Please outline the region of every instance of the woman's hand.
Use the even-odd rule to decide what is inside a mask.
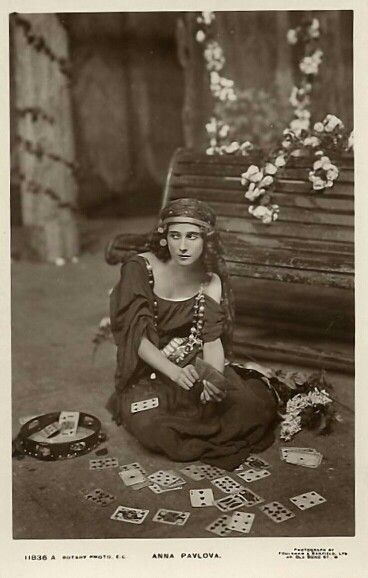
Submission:
[[[196,381],[199,380],[199,376],[193,365],[190,364],[182,368],[176,367],[177,371],[174,379],[175,383],[181,387],[186,390],[190,390],[193,386]]]
[[[213,384],[207,380],[203,380],[204,387],[200,397],[201,402],[205,404],[205,403],[213,401],[216,402],[221,402],[226,396],[226,392],[223,390],[217,387]]]

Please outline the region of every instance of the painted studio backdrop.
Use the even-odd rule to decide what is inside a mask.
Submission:
[[[206,149],[208,137],[205,126],[211,116],[213,104],[202,44],[196,41],[196,13],[145,13],[87,14],[14,16],[10,19],[12,39],[12,157],[13,161],[12,216],[14,224],[48,229],[43,223],[52,221],[56,212],[70,229],[73,207],[90,210],[113,202],[123,209],[128,206],[156,213],[171,156],[178,146]],[[244,94],[245,107],[241,113],[248,118],[243,131],[243,139],[270,139],[280,132],[292,115],[289,97],[298,73],[298,53],[286,40],[287,31],[305,16],[297,12],[231,12],[216,14],[216,31],[226,58],[226,74]],[[324,54],[322,68],[314,87],[311,109],[314,118],[321,119],[331,110],[352,130],[352,12],[315,12],[324,31],[319,43]],[[19,178],[18,168],[22,169],[26,163],[27,171],[44,192],[32,191]],[[45,149],[57,157],[29,155],[24,144]],[[55,199],[44,193],[46,188],[55,189]],[[42,251],[39,240],[35,251]],[[73,249],[64,248],[67,255]],[[50,236],[55,232],[50,225]]]
[[[119,278],[120,264],[148,248],[148,236],[167,201],[188,197],[209,203],[215,211],[235,303],[233,350],[225,353],[238,370],[259,372],[279,393],[275,442],[258,450],[265,461],[248,462],[223,471],[240,483],[249,483],[257,496],[245,533],[255,536],[354,536],[354,164],[353,109],[353,11],[309,11],[11,14],[10,19],[11,206],[13,438],[28,421],[53,412],[74,411],[74,426],[82,413],[97,417],[107,435],[101,452],[75,444],[72,455],[40,455],[53,449],[47,440],[37,440],[36,455],[13,455],[14,477],[14,537],[21,539],[215,537],[208,527],[215,519],[216,506],[193,510],[188,490],[203,482],[219,501],[223,487],[212,483],[207,466],[192,479],[179,463],[149,449],[125,429],[113,423],[106,403],[114,388],[116,349],[111,332],[109,297]],[[184,482],[167,493],[150,489],[146,478],[138,489],[129,487],[117,466],[142,465],[141,477],[162,470]],[[185,515],[174,527],[156,523],[155,512],[160,506],[182,510]],[[144,507],[144,517],[134,524],[110,515],[117,506]],[[278,501],[292,511],[281,522],[257,504]],[[205,306],[195,302],[195,323],[189,327],[192,336],[201,330]],[[153,292],[154,279],[148,277],[154,322],[158,324],[160,300]],[[165,406],[162,397],[156,406],[135,408],[148,418]],[[294,440],[302,455],[289,457],[281,448]],[[96,485],[94,497],[80,498],[81,487],[92,489]],[[150,389],[162,383],[150,366]],[[100,505],[105,490],[106,508],[92,510],[90,499]],[[109,461],[104,473],[89,459]],[[316,492],[319,502],[301,497],[306,491]],[[167,235],[160,222],[156,235]],[[255,465],[254,478],[244,470]],[[304,461],[303,448],[313,449]],[[266,465],[259,479],[258,464]],[[127,352],[118,347],[120,361]],[[148,438],[155,428],[149,421]]]

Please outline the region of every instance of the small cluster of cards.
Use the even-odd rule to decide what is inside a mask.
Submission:
[[[248,534],[252,527],[255,518],[255,514],[238,511],[230,515],[224,515],[218,518],[205,528],[206,530],[212,533],[222,537],[227,536],[234,531],[239,532],[244,534]]]
[[[78,426],[79,418],[79,412],[67,411],[61,411],[59,416],[59,420],[52,423],[46,426],[38,432],[38,435],[46,439],[54,442],[57,441],[64,441],[73,438],[76,434]]]
[[[184,478],[176,474],[175,470],[159,470],[149,475],[147,473],[143,467],[138,462],[134,462],[120,467],[119,475],[124,484],[134,490],[138,490],[147,487],[156,494],[160,494],[171,491],[181,489],[186,482]]]
[[[137,524],[142,524],[148,515],[149,514],[149,510],[128,507],[119,505],[110,518],[113,520]],[[160,508],[155,514],[151,521],[173,525],[182,526],[185,524],[190,516],[190,513],[181,511],[171,510]]]
[[[316,450],[312,448],[285,447],[280,449],[281,459],[286,462],[290,464],[298,465],[311,468],[317,468],[321,463],[323,457],[321,453]]]
[[[228,536],[233,530],[243,533],[249,533],[256,515],[237,511],[231,515],[226,514],[218,518],[205,529],[219,536]],[[277,501],[275,501],[259,506],[259,510],[274,522],[279,523],[283,522],[295,517],[295,514],[281,503]],[[326,502],[326,499],[314,491],[312,491],[290,498],[290,501],[302,511]],[[238,502],[240,494],[236,494],[215,502],[218,508],[222,502],[223,505],[220,509],[225,511],[245,505]],[[249,506],[264,500],[258,496],[258,500],[246,505]],[[244,492],[250,492],[248,489]]]

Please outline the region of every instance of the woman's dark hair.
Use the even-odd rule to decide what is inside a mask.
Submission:
[[[222,243],[218,232],[213,225],[209,230],[207,227],[200,227],[202,234],[204,243],[202,256],[204,267],[206,273],[215,273],[219,275],[222,285],[222,303],[225,315],[224,324],[224,338],[223,343],[227,355],[231,355],[232,351],[232,344],[234,317],[234,300],[228,271],[224,255]],[[152,230],[149,245],[149,249],[163,262],[170,260],[170,253],[166,242],[168,229],[168,225],[161,222]],[[215,222],[215,217],[212,210],[206,204],[190,199],[192,211],[190,215],[195,218],[203,218],[203,210],[208,209],[207,215],[213,216]],[[186,199],[180,199],[169,204],[161,214],[161,220],[171,207],[175,206],[176,209],[175,214],[180,217],[179,201],[186,201]],[[201,215],[198,215],[198,209],[195,213],[194,209],[197,209],[196,203],[200,203]]]

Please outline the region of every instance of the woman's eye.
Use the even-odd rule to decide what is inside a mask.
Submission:
[[[190,234],[189,236],[188,234],[188,238],[191,240],[194,240],[198,238],[200,236],[196,234]]]

